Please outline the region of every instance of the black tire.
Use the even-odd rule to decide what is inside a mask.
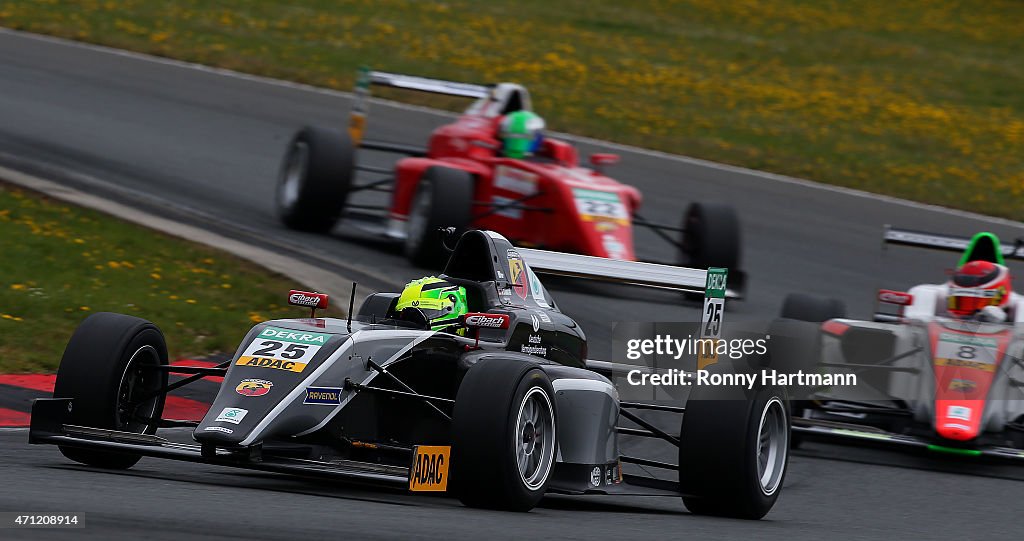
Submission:
[[[785,297],[782,307],[780,318],[819,323],[832,319],[846,317],[846,307],[842,301],[832,298],[826,299],[799,293],[791,293]]]
[[[100,312],[86,318],[76,329],[64,352],[55,381],[54,398],[72,398],[71,424],[137,433],[153,434],[158,427],[156,422],[139,420],[131,414],[151,419],[160,419],[166,395],[160,394],[141,404],[131,412],[123,411],[124,404],[167,385],[167,372],[145,369],[147,365],[168,365],[167,347],[161,331],[152,323],[142,319],[122,314]],[[125,469],[134,465],[142,455],[90,450],[61,446],[60,451],[68,458],[88,465],[107,468]]]
[[[760,519],[772,508],[780,493],[788,467],[790,420],[788,401],[783,388],[758,388],[750,400],[734,399],[715,399],[711,396],[700,396],[700,388],[694,388],[695,395],[688,400],[682,422],[679,455],[680,485],[685,505],[692,513],[748,519]],[[764,470],[759,469],[759,460],[766,457]],[[763,446],[761,435],[765,434],[770,436]],[[765,473],[765,483],[760,477]]]
[[[354,166],[354,152],[350,137],[346,132],[318,127],[305,127],[297,133],[289,144],[280,172],[276,192],[276,205],[279,218],[289,228],[304,231],[324,233],[331,230],[344,208],[351,185]]]
[[[538,504],[545,492],[553,470],[557,449],[557,427],[554,392],[549,379],[534,363],[508,359],[493,358],[481,360],[469,369],[457,393],[452,424],[452,477],[453,491],[465,506],[527,512]],[[540,422],[525,429],[520,425],[521,413],[529,400],[536,406],[547,405],[547,411],[541,411],[537,418]],[[529,456],[537,465],[523,474],[519,466],[518,457],[526,445],[532,445]]]
[[[698,268],[722,267],[732,270],[739,270],[741,250],[741,232],[739,220],[733,208],[729,205],[713,203],[692,203],[684,215],[683,224],[681,264]]]
[[[820,371],[822,340],[819,323],[792,319],[780,319],[771,321],[767,333],[771,338],[768,351],[772,368],[782,373],[795,373],[799,371],[815,373]],[[799,386],[794,384],[786,387],[790,399],[791,417],[796,418],[802,417],[810,404],[809,399],[816,390],[816,386]],[[790,447],[794,449],[799,448],[803,442],[801,434],[794,432],[790,438]]]
[[[405,254],[412,263],[425,268],[441,269],[447,261],[449,255],[443,244],[443,237],[439,229],[453,227],[460,232],[471,226],[474,191],[475,186],[473,176],[462,170],[434,166],[427,169],[418,183],[412,202],[407,223],[407,236],[405,242]]]

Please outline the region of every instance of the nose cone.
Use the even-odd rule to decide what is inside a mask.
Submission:
[[[983,408],[983,401],[973,400],[936,400],[935,421],[935,430],[940,437],[955,441],[968,441],[977,437],[980,431]]]
[[[947,424],[937,428],[938,435],[945,439],[959,441],[968,441],[972,439],[977,435],[976,432],[969,427],[952,424]]]

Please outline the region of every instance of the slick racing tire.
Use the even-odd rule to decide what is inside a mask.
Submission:
[[[135,433],[154,434],[163,411],[165,394],[149,395],[167,385],[168,373],[154,368],[159,365],[168,365],[168,354],[163,334],[153,323],[129,315],[101,312],[87,317],[76,329],[64,352],[55,381],[54,398],[71,398],[70,424]],[[60,446],[60,450],[67,458],[96,467],[123,469],[133,466],[142,456],[137,454],[90,450]],[[136,401],[142,401],[134,407],[127,406]]]
[[[324,233],[331,230],[344,208],[351,185],[354,165],[353,145],[347,132],[316,127],[305,127],[296,134],[290,143],[280,171],[276,196],[276,205],[279,218],[289,228],[304,231]]]
[[[688,208],[683,219],[681,264],[698,268],[721,267],[738,271],[741,251],[741,238],[740,225],[734,209],[730,205],[711,203],[692,203]]]
[[[827,299],[799,293],[791,293],[785,297],[780,314],[780,318],[819,323],[836,318],[846,317],[846,307],[842,301],[832,298]]]
[[[557,432],[554,390],[547,375],[530,362],[497,358],[482,359],[468,371],[457,393],[452,424],[452,475],[453,491],[465,506],[527,512],[536,506],[545,493],[554,466],[557,449]]]
[[[760,519],[772,508],[781,491],[788,464],[790,424],[789,404],[783,388],[777,387],[757,388],[748,399],[715,396],[721,388],[695,388],[687,403],[682,422],[679,455],[679,475],[684,504],[692,513],[748,519]]]
[[[822,371],[820,364],[822,360],[822,336],[819,322],[811,322],[789,318],[781,318],[772,321],[769,325],[767,334],[772,337],[769,343],[768,352],[772,368],[782,373],[795,373],[799,372],[818,373]],[[810,400],[819,388],[811,385],[801,386],[792,384],[787,386],[792,418],[801,418],[811,404]],[[799,448],[803,442],[802,434],[793,431],[790,436],[790,448]]]
[[[406,227],[405,254],[413,264],[426,268],[441,269],[447,261],[449,255],[443,244],[443,234],[439,229],[453,227],[460,232],[471,226],[474,191],[474,181],[472,175],[462,170],[434,166],[427,169],[418,183],[412,202]]]

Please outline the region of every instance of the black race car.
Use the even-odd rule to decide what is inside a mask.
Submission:
[[[788,460],[789,407],[781,388],[759,388],[733,400],[693,400],[680,406],[623,402],[606,374],[615,364],[588,360],[585,334],[571,318],[561,313],[535,271],[699,292],[705,291],[707,271],[516,248],[498,233],[473,230],[460,237],[441,278],[466,288],[470,311],[456,327],[436,332],[416,309],[395,313],[396,293],[373,293],[348,320],[311,317],[260,322],[248,332],[232,359],[215,368],[169,366],[163,334],[150,322],[123,314],[99,313],[87,318],[72,336],[59,367],[53,399],[39,399],[33,406],[30,442],[58,445],[64,456],[89,465],[124,469],[149,456],[277,472],[299,473],[399,486],[414,491],[452,491],[465,505],[526,511],[534,507],[545,493],[584,494],[680,494],[690,511],[755,519],[765,516],[779,496]],[[223,376],[223,384],[209,412],[198,424],[161,418],[166,392],[206,376]],[[659,438],[679,447],[678,465],[619,454],[618,434]],[[633,412],[641,408],[681,413],[680,434],[667,434]],[[679,481],[622,474],[623,462],[678,472]],[[194,444],[175,443],[156,434],[160,427],[193,426]],[[326,305],[326,296],[293,291],[289,302],[315,309]],[[190,375],[169,386],[169,373]],[[636,427],[618,427],[621,417]]]

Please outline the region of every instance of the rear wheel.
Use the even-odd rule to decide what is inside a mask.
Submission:
[[[693,203],[688,207],[683,220],[683,229],[681,263],[685,265],[699,268],[722,267],[738,271],[741,251],[741,238],[740,225],[734,209],[728,205],[713,203]]]
[[[347,133],[318,127],[305,127],[297,133],[289,145],[281,170],[277,187],[277,212],[282,222],[290,228],[309,232],[326,232],[333,228],[345,205],[351,185],[353,169],[353,145]]]
[[[79,325],[65,349],[55,382],[54,398],[72,398],[71,422],[76,425],[129,432],[151,434],[155,432],[163,410],[165,394],[154,394],[167,385],[167,373],[154,368],[160,365],[168,365],[164,336],[154,324],[132,316],[102,312],[90,316]],[[68,458],[92,466],[122,469],[129,468],[142,457],[137,454],[89,450],[61,446],[60,450]]]
[[[781,311],[780,318],[819,323],[836,318],[842,318],[846,316],[846,307],[842,301],[832,298],[827,299],[799,293],[791,293],[785,297]]]
[[[684,504],[693,513],[749,519],[760,519],[771,509],[778,497],[788,465],[790,422],[788,402],[783,389],[778,387],[765,387],[757,390],[750,400],[727,398],[717,399],[714,388],[703,395],[695,394],[688,400],[682,423],[679,457],[679,475]]]
[[[555,462],[557,439],[554,393],[548,376],[532,363],[497,358],[481,360],[468,371],[457,393],[452,426],[453,446],[453,490],[466,506],[522,511],[532,510],[544,495]]]
[[[411,262],[422,267],[439,269],[443,267],[449,255],[443,244],[442,228],[453,227],[459,232],[471,226],[474,191],[473,177],[465,171],[443,167],[432,167],[426,170],[419,182],[413,198],[407,225],[407,234],[405,242],[405,253]]]

